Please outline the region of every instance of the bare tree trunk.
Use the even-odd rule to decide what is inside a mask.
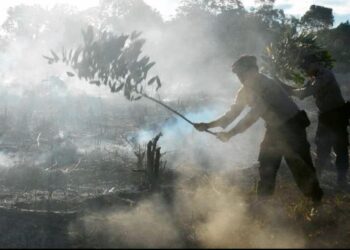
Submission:
[[[152,141],[149,141],[148,145],[147,143],[147,167],[146,171],[148,182],[149,180],[149,185],[151,185],[153,177],[153,161],[152,144],[153,146]]]
[[[160,161],[161,155],[160,151],[161,149],[159,146],[156,150],[155,160],[154,169],[154,188],[157,189],[158,189],[159,185],[159,179],[160,175],[159,177]]]

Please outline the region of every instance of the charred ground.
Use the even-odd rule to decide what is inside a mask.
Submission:
[[[158,142],[161,154],[161,164],[159,174],[159,187],[153,189],[147,171],[147,140],[140,142],[138,136],[140,122],[154,132],[153,137],[161,130],[161,125],[172,119],[171,114],[144,104],[137,112],[143,112],[144,116],[138,116],[135,111],[125,115],[109,115],[105,111],[104,121],[86,125],[85,129],[71,131],[55,130],[46,123],[39,132],[33,124],[38,121],[28,119],[27,131],[21,128],[21,132],[28,135],[28,141],[19,143],[10,135],[19,133],[14,126],[6,132],[2,144],[2,155],[8,159],[8,165],[1,168],[1,245],[7,247],[219,247],[344,247],[348,245],[348,224],[346,219],[350,212],[349,207],[350,195],[336,190],[334,169],[327,170],[321,181],[326,194],[323,206],[315,210],[310,202],[306,200],[298,190],[287,167],[282,165],[274,198],[261,202],[256,202],[255,189],[258,178],[257,165],[246,168],[232,165],[232,169],[222,169],[218,166],[204,170],[195,162],[185,157],[183,161],[171,161],[173,152],[166,152],[162,147],[162,138]],[[168,103],[183,112],[190,112],[199,107],[197,103],[186,102],[186,110],[182,102]],[[103,103],[104,110],[108,110],[111,104]],[[134,120],[135,117],[144,117],[142,121]],[[113,121],[118,121],[118,126],[113,125]],[[187,139],[179,136],[179,140]],[[84,118],[84,112],[79,113]]]

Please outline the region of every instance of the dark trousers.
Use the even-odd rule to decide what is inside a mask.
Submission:
[[[345,181],[349,166],[348,145],[349,145],[348,138],[348,133],[347,129],[348,125],[348,120],[346,110],[341,108],[334,110],[319,115],[319,121],[316,136],[316,144],[317,148],[316,150],[317,154],[316,158],[315,163],[317,170],[321,173],[323,169],[331,165],[331,157],[330,155],[333,148],[336,155],[336,159],[335,163],[338,175],[338,181]]]
[[[276,176],[283,156],[284,157],[298,186],[305,196],[309,197],[316,201],[322,200],[323,192],[319,185],[315,170],[310,153],[310,145],[307,139],[304,123],[297,117],[294,117],[278,128],[274,127],[267,127],[265,137],[261,144],[259,157],[260,167],[259,166],[260,179],[257,192],[261,196],[273,194],[275,188]]]

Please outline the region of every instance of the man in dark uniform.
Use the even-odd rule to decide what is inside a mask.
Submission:
[[[347,187],[347,174],[349,166],[348,145],[348,133],[347,129],[348,125],[348,110],[340,89],[335,77],[332,71],[322,66],[319,62],[317,57],[313,55],[309,55],[304,57],[301,67],[311,79],[304,88],[296,89],[284,85],[290,94],[298,97],[301,99],[312,95],[315,99],[316,105],[319,109],[318,124],[316,135],[317,156],[315,162],[316,168],[320,174],[324,168],[331,165],[331,158],[330,156],[332,147],[336,155],[337,183],[340,188]]]
[[[300,111],[296,105],[281,86],[272,80],[259,72],[255,56],[242,56],[233,64],[232,71],[237,75],[243,86],[237,94],[235,102],[229,111],[221,117],[214,121],[207,123],[199,123],[195,124],[196,129],[201,131],[215,127],[227,127],[232,121],[236,119],[247,105],[251,108],[248,114],[238,122],[236,126],[229,131],[218,133],[218,138],[223,141],[227,141],[233,136],[243,132],[261,117],[266,122],[266,132],[264,140],[261,144],[259,157],[260,167],[259,166],[260,179],[257,192],[259,196],[268,196],[273,194],[275,187],[276,176],[283,156],[284,157],[291,171],[298,186],[306,196],[317,202],[321,201],[324,192],[320,188],[310,154],[310,146],[307,140],[305,128],[309,125],[309,121],[304,111]]]

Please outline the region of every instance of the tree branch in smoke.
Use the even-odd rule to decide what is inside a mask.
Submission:
[[[72,68],[79,78],[89,81],[89,83],[99,86],[103,84],[109,87],[112,92],[119,92],[123,91],[124,96],[131,101],[141,99],[146,82],[148,86],[157,83],[156,90],[161,87],[161,81],[157,75],[148,79],[148,72],[155,64],[155,62],[151,62],[148,56],[141,56],[142,52],[142,46],[146,43],[144,39],[139,38],[141,33],[134,32],[130,35],[114,35],[105,31],[101,32],[96,35],[91,26],[82,31],[84,44],[75,49],[68,50],[62,47],[61,55],[51,50],[51,56],[44,56],[50,65],[61,61]],[[71,72],[67,72],[68,76],[72,77],[76,75]]]
[[[68,50],[63,48],[60,56],[51,49],[51,56],[42,56],[51,64],[56,63],[60,61],[71,67],[80,79],[84,79],[98,86],[102,84],[108,86],[112,92],[119,92],[123,91],[124,96],[131,101],[138,100],[144,97],[163,106],[177,115],[192,125],[194,124],[180,113],[158,100],[147,95],[144,91],[145,87],[156,83],[156,92],[162,85],[158,76],[148,77],[148,72],[155,64],[155,62],[151,62],[148,56],[141,56],[142,50],[145,40],[140,38],[140,32],[134,32],[130,35],[115,35],[104,31],[95,36],[93,29],[90,25],[86,31],[82,30],[84,44],[75,49]],[[76,76],[71,71],[66,74],[71,77]],[[207,133],[216,134],[207,130]]]
[[[264,66],[265,70],[273,76],[280,79],[292,81],[298,85],[303,84],[306,78],[305,74],[300,67],[300,65],[304,56],[312,54],[316,56],[321,64],[327,68],[332,68],[334,60],[332,59],[331,55],[328,51],[317,44],[316,39],[317,38],[315,34],[304,31],[298,33],[295,29],[291,28],[281,33],[281,37],[266,47],[265,53],[262,57],[265,65]]]

